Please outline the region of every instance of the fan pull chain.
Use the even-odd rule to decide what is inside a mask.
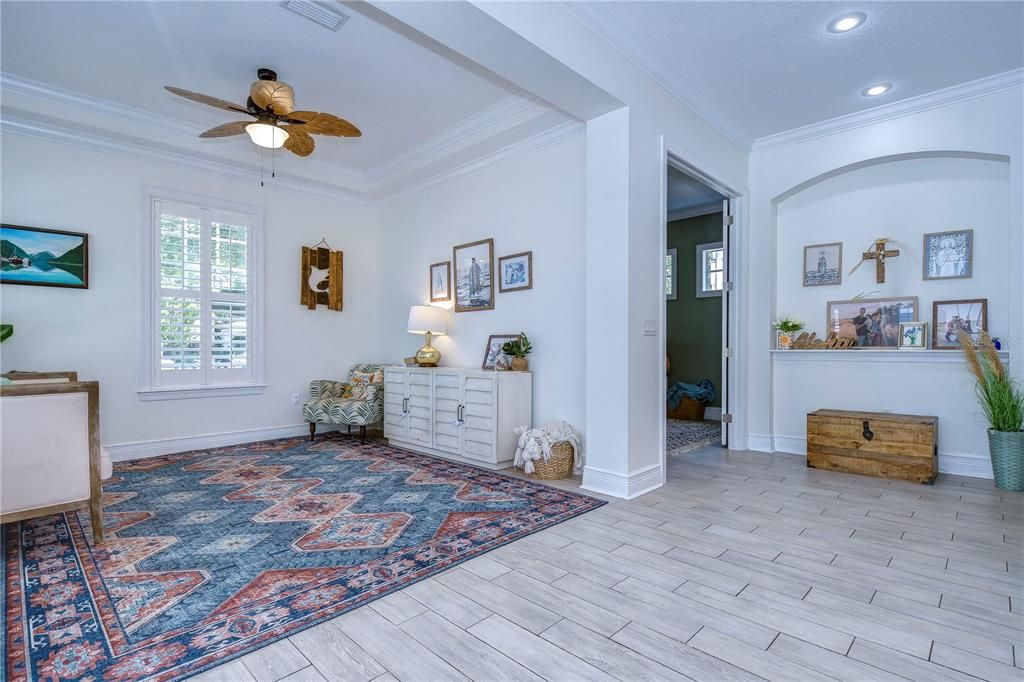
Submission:
[[[259,151],[260,157],[260,186],[264,188],[264,152],[261,146]]]

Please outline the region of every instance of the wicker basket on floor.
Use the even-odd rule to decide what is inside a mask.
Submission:
[[[572,475],[574,460],[574,449],[570,442],[564,441],[552,445],[550,458],[546,462],[542,459],[534,461],[535,472],[529,475],[533,478],[543,480],[555,480],[567,478]]]
[[[669,411],[668,415],[670,418],[691,421],[704,421],[706,402],[695,400],[689,397],[684,397],[675,409]]]

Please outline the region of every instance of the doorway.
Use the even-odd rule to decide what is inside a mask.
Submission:
[[[735,311],[730,299],[735,285],[731,274],[735,202],[730,191],[672,155],[668,153],[665,188],[664,264],[665,302],[662,327],[665,350],[665,377],[663,395],[666,407],[663,446],[666,463],[669,457],[681,457],[710,446],[729,446],[732,421],[730,405],[731,340],[735,334]]]

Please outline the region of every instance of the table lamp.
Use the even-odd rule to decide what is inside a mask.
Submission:
[[[441,357],[440,352],[431,345],[432,334],[447,335],[447,325],[448,311],[440,307],[419,305],[411,306],[406,330],[410,333],[425,335],[425,345],[418,350],[415,355],[416,362],[419,366],[430,367],[436,367]]]

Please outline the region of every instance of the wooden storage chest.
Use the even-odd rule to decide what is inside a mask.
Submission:
[[[938,417],[834,410],[818,410],[807,415],[807,466],[817,468],[932,484],[937,474]]]

